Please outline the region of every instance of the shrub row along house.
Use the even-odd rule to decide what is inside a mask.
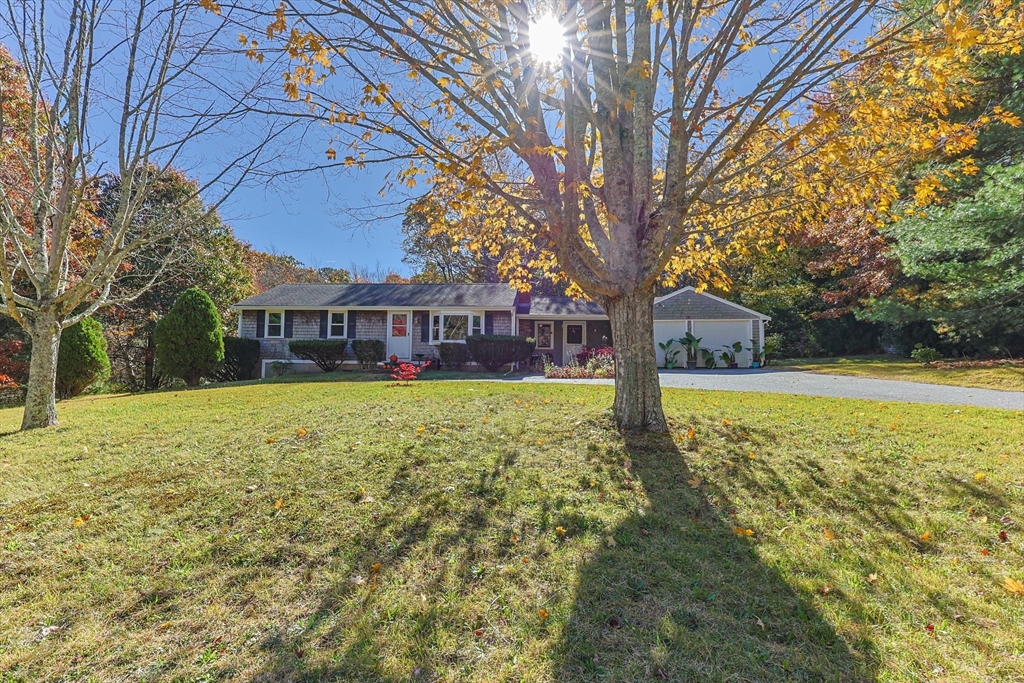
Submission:
[[[438,345],[447,342],[464,342],[469,334],[516,334],[537,339],[537,355],[547,355],[554,364],[562,365],[586,348],[614,346],[609,320],[599,304],[565,297],[532,296],[502,284],[284,284],[240,302],[233,307],[240,312],[238,336],[260,340],[260,377],[266,377],[274,364],[287,363],[297,372],[317,371],[314,363],[299,359],[288,350],[291,339],[377,339],[386,343],[386,354],[409,362],[438,358]],[[762,344],[767,316],[687,286],[655,300],[655,343],[681,338],[688,331],[702,339],[702,346],[714,350],[737,342]],[[741,367],[750,366],[751,354],[744,350],[737,360]],[[658,349],[658,365],[664,364],[664,353]],[[344,366],[356,367],[354,358]]]

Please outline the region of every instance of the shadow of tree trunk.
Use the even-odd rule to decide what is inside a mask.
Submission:
[[[555,655],[552,678],[558,681],[719,680],[742,681],[794,680],[856,681],[874,680],[878,657],[868,644],[865,651],[854,652],[804,597],[800,596],[776,570],[759,560],[753,541],[729,517],[730,503],[693,477],[670,435],[624,436],[634,475],[645,490],[649,503],[612,530],[605,544],[580,571],[571,614]]]

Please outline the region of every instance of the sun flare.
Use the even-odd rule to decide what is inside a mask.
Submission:
[[[545,64],[556,64],[561,58],[566,44],[564,28],[557,17],[553,14],[547,14],[536,17],[532,20],[529,27],[530,51],[536,61]]]

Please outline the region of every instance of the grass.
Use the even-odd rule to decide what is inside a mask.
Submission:
[[[1024,516],[1024,419],[1011,411],[668,389],[664,401],[674,430],[669,437],[621,435],[609,426],[610,387],[429,381],[405,389],[367,381],[264,384],[124,397],[93,397],[61,404],[61,428],[16,434],[19,411],[0,411],[0,560],[0,681],[400,681],[881,680],[1007,681],[1024,679],[1024,599],[1003,586],[1007,577],[1024,580],[1021,520]]]
[[[978,368],[939,368],[927,367],[915,361],[888,357],[853,357],[855,358],[799,359],[779,361],[778,365],[824,374],[858,376],[936,384],[1014,391],[1024,391],[1024,366],[1009,366]]]

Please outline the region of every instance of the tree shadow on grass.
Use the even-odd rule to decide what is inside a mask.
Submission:
[[[873,681],[878,659],[870,643],[860,641],[853,650],[815,610],[811,603],[789,586],[779,572],[761,562],[750,539],[728,517],[729,501],[696,480],[669,435],[626,435],[625,445],[634,473],[646,492],[648,505],[615,528],[605,546],[580,570],[570,617],[555,655],[553,678],[558,681],[715,680],[756,681],[779,680]]]

